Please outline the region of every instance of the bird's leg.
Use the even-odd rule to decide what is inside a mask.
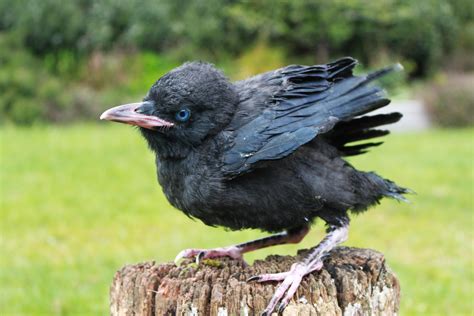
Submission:
[[[196,261],[198,264],[201,259],[223,257],[227,256],[236,259],[242,260],[242,254],[255,250],[271,246],[290,243],[299,243],[309,231],[309,226],[303,226],[297,228],[288,230],[283,232],[259,239],[231,246],[211,249],[185,249],[178,254],[175,259],[176,264],[181,258],[191,258],[196,257]]]
[[[311,272],[319,270],[322,268],[323,264],[322,260],[324,256],[338,244],[344,242],[348,236],[348,223],[345,223],[340,226],[330,226],[328,233],[322,241],[300,262],[294,263],[289,270],[291,271],[273,274],[266,274],[255,276],[250,278],[249,281],[265,282],[266,281],[283,281],[277,289],[262,315],[270,315],[273,311],[279,302],[278,313],[282,312],[295,293],[303,277]]]

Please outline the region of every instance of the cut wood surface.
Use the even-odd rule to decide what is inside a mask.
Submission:
[[[171,263],[158,264],[149,262],[125,266],[117,272],[110,290],[110,311],[113,316],[122,315],[258,315],[267,305],[279,283],[275,282],[262,283],[246,282],[249,277],[257,274],[287,271],[294,262],[303,257],[307,250],[301,250],[296,257],[272,255],[263,260],[256,260],[252,266],[246,266],[241,262],[225,258],[217,260],[203,260],[199,266],[189,260],[183,261],[179,267]],[[383,254],[373,250],[343,247],[338,247],[331,252],[324,261],[324,268],[305,277],[293,299],[284,311],[282,315],[393,315],[398,313],[400,297],[400,288],[397,278],[386,265]]]

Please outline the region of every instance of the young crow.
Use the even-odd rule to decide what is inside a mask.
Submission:
[[[289,271],[251,277],[255,281],[283,281],[262,314],[269,315],[277,305],[279,312],[285,308],[305,275],[322,268],[322,257],[348,237],[349,211],[356,213],[364,211],[384,197],[404,200],[403,194],[409,191],[371,172],[358,171],[342,158],[365,153],[369,147],[380,145],[382,142],[359,142],[388,134],[387,130],[373,129],[379,126],[396,122],[402,117],[399,113],[382,114],[369,116],[364,115],[390,103],[381,87],[369,84],[375,79],[401,66],[388,67],[367,75],[353,76],[353,69],[357,63],[355,59],[347,57],[328,64],[310,66],[292,65],[233,83],[211,64],[200,62],[189,62],[167,73],[154,84],[141,102],[111,108],[102,114],[101,119],[131,124],[139,127],[149,146],[156,156],[157,176],[165,195],[173,206],[211,226],[222,226],[232,229],[256,228],[276,234],[261,239],[227,247],[211,249],[185,249],[175,258],[212,258],[224,256],[241,259],[244,253],[265,247],[287,243],[298,243],[307,233],[315,218],[322,218],[328,227],[326,236],[303,261],[294,264]]]

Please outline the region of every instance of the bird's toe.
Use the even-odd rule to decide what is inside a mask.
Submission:
[[[233,259],[240,260],[246,265],[242,255],[241,249],[235,246],[229,246],[231,247],[208,249],[186,249],[182,251],[178,254],[174,261],[177,265],[181,259],[188,258],[195,258],[197,264],[199,264],[203,259],[207,259],[225,257],[229,257]]]
[[[283,272],[281,273],[266,274],[256,275],[251,277],[247,279],[247,282],[258,282],[279,281],[283,281],[289,273],[290,272]]]
[[[201,249],[185,249],[181,251],[180,251],[176,257],[175,256],[174,262],[177,266],[181,260],[187,258],[193,258],[196,256],[197,256],[205,250]]]
[[[283,281],[278,287],[268,305],[264,311],[269,316],[275,309],[278,303],[277,313],[282,313],[296,292],[304,276],[313,271],[314,271],[315,265],[308,265],[301,263],[295,263],[288,272],[261,275],[250,278],[253,281],[263,282],[266,281]],[[319,263],[316,267],[320,268]]]

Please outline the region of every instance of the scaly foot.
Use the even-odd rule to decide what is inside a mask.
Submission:
[[[286,272],[271,274],[263,274],[249,278],[248,281],[266,282],[269,281],[283,281],[277,289],[265,310],[263,311],[262,316],[271,315],[277,304],[280,303],[277,312],[281,313],[287,305],[294,295],[304,276],[314,271],[320,270],[323,266],[322,261],[317,261],[313,263],[307,264],[299,262],[292,265],[290,271]]]

